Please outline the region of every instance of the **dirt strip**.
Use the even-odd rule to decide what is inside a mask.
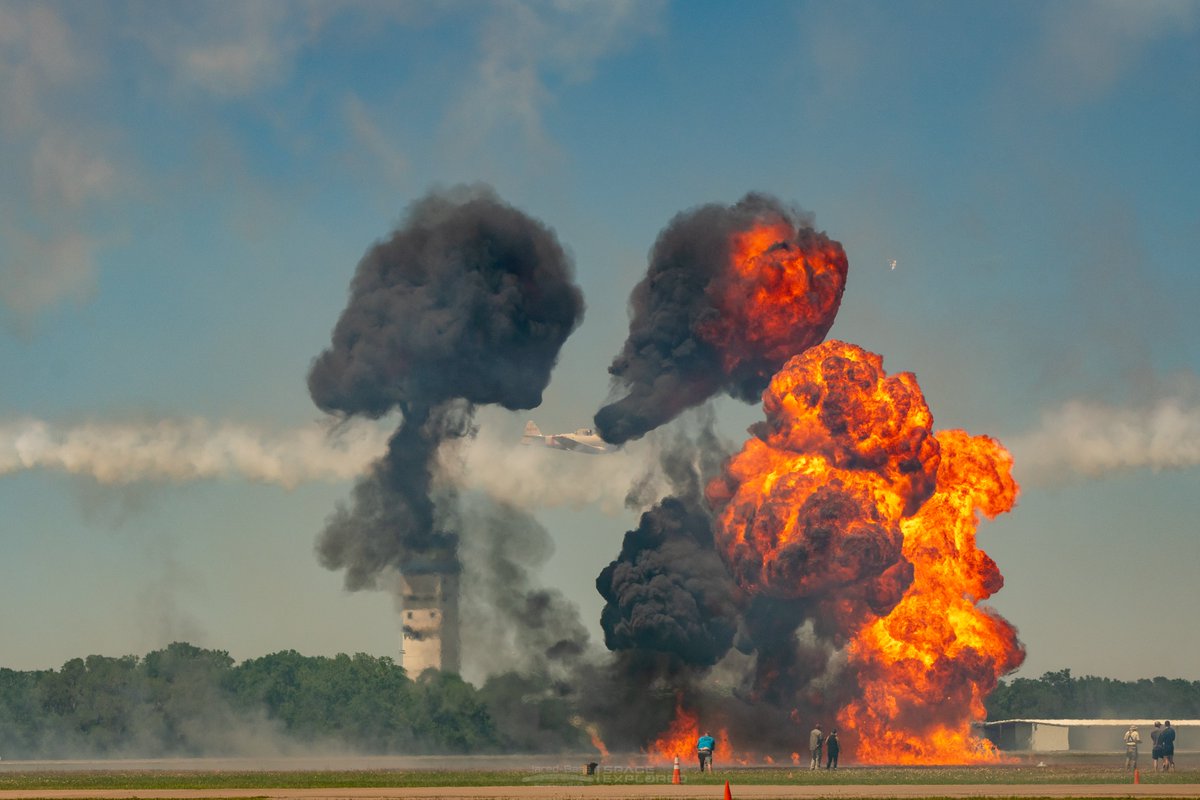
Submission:
[[[662,798],[685,800],[722,800],[724,787],[651,784],[595,784],[584,786],[539,786],[287,789],[269,788],[239,789],[42,789],[0,790],[0,800],[80,800],[91,798],[99,800],[150,799],[181,800],[264,798],[275,800],[642,800]],[[1200,784],[972,784],[950,785],[751,785],[730,787],[733,800],[789,800],[793,798],[916,798],[1060,797],[1111,798],[1200,797]]]

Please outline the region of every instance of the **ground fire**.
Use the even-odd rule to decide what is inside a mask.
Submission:
[[[490,189],[465,187],[416,202],[402,226],[367,252],[356,271],[347,307],[308,376],[317,406],[341,417],[402,414],[386,452],[329,519],[317,543],[318,557],[354,590],[385,586],[397,572],[404,580],[411,643],[440,642],[433,667],[455,667],[452,597],[459,587],[490,615],[486,635],[518,643],[516,665],[579,711],[578,729],[598,751],[640,749],[653,763],[693,760],[701,732],[715,735],[717,763],[805,762],[809,729],[839,727],[845,760],[862,763],[963,763],[996,757],[970,734],[988,692],[1024,658],[1013,627],[981,604],[1003,585],[998,568],[974,543],[977,520],[1010,510],[1017,494],[1008,453],[990,438],[933,429],[933,416],[912,373],[887,374],[881,356],[844,341],[826,340],[846,286],[848,261],[841,245],[813,228],[811,216],[766,195],[750,193],[732,206],[709,204],[680,214],[658,235],[645,279],[633,290],[629,336],[610,368],[620,398],[599,408],[595,427],[609,443],[629,442],[697,407],[656,441],[660,473],[672,489],[665,498],[631,487],[631,506],[643,513],[597,581],[608,660],[593,660],[576,610],[556,594],[530,585],[527,565],[550,539],[528,512],[458,491],[437,454],[474,433],[474,408],[491,403],[512,410],[538,406],[561,347],[582,316],[583,301],[565,251],[549,228],[499,200]],[[763,404],[764,416],[738,451],[717,434],[710,399],[720,394]]]
[[[994,750],[971,734],[971,722],[984,716],[983,701],[1001,676],[1019,666],[1025,656],[1012,626],[981,604],[1004,583],[997,567],[974,543],[978,518],[1008,512],[1017,500],[1011,458],[998,441],[957,431],[933,431],[933,415],[912,373],[886,374],[881,356],[843,341],[822,341],[840,301],[847,264],[841,245],[803,225],[768,198],[753,194],[723,214],[709,206],[680,216],[663,232],[652,254],[649,275],[634,293],[630,338],[612,371],[632,392],[596,415],[602,429],[638,433],[721,390],[746,400],[760,386],[765,419],[750,428],[751,437],[713,473],[697,467],[703,497],[682,490],[646,513],[598,584],[605,599],[609,647],[661,653],[665,663],[655,685],[679,687],[671,724],[647,735],[645,750],[656,761],[693,756],[701,727],[721,732],[726,760],[762,762],[793,751],[817,721],[836,728],[847,756],[860,763],[967,763],[998,758]],[[692,315],[687,347],[644,326],[655,314],[676,324],[695,308],[689,302],[651,302],[669,286],[687,286],[686,297],[706,297],[702,313]],[[677,256],[703,250],[725,260],[719,269],[705,262],[688,281],[662,279],[686,267]],[[718,366],[705,380],[680,380],[680,364],[699,351]],[[653,596],[650,586],[672,587],[674,609],[688,607],[696,618],[671,616],[673,627],[642,622],[664,619],[665,600]],[[644,374],[649,343],[673,341],[672,358],[658,358],[661,375]],[[701,640],[718,648],[679,650],[711,630],[716,618],[732,635]],[[675,391],[669,415],[651,407],[662,385]],[[703,687],[710,670],[733,684],[717,693]],[[716,553],[723,589],[705,552]],[[713,245],[714,228],[725,244]]]
[[[995,563],[975,545],[977,513],[992,517],[1009,510],[1015,502],[1017,487],[1010,474],[1012,459],[995,440],[954,430],[937,433],[941,451],[937,493],[914,515],[903,521],[904,554],[914,565],[914,581],[902,600],[888,615],[864,627],[849,645],[850,666],[859,676],[862,697],[843,710],[844,725],[858,734],[858,760],[865,762],[910,763],[964,763],[993,759],[997,756],[987,743],[971,735],[969,721],[985,717],[984,699],[995,687],[999,677],[1019,666],[1025,656],[1013,627],[997,614],[978,605],[1001,587],[1003,580]]]

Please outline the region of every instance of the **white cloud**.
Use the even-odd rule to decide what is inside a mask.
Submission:
[[[26,324],[41,310],[66,298],[83,299],[93,288],[95,276],[95,256],[99,243],[83,234],[61,233],[44,238],[36,238],[17,231],[5,230],[2,241],[8,243],[0,252],[0,302],[13,313],[21,324]]]
[[[111,195],[118,173],[110,158],[97,147],[98,136],[67,133],[82,129],[76,119],[76,102],[99,71],[86,41],[61,13],[62,7],[48,3],[0,4],[0,178],[0,206],[6,214],[0,229],[0,302],[23,327],[40,311],[65,299],[85,299],[94,286],[98,241],[83,232],[82,217],[90,202]]]
[[[100,198],[110,194],[114,186],[117,172],[110,160],[102,154],[86,149],[85,140],[68,137],[58,132],[39,138],[32,156],[32,177],[34,197],[39,205],[56,209],[63,206],[75,208],[94,198]]]
[[[450,119],[463,147],[476,149],[499,129],[514,128],[534,152],[554,152],[542,120],[542,110],[555,96],[548,85],[551,81],[582,82],[591,78],[599,61],[627,46],[633,39],[656,30],[664,4],[658,0],[605,2],[601,0],[526,2],[510,1],[490,5],[491,14],[483,22],[480,46],[481,54],[473,80],[455,106]]]
[[[51,5],[45,4],[10,4],[0,4],[0,105],[3,109],[0,119],[0,128],[12,130],[27,130],[43,122],[42,103],[45,94],[56,87],[71,83],[83,74],[83,64],[69,28]]]
[[[356,96],[350,96],[345,103],[345,115],[349,129],[356,140],[370,155],[373,168],[383,173],[386,178],[394,182],[401,180],[408,170],[408,161],[401,150],[383,129],[360,98]]]
[[[1045,4],[1042,22],[1042,43],[1032,60],[1038,85],[1052,92],[1061,100],[1086,101],[1103,94],[1157,42],[1163,39],[1190,33],[1200,20],[1200,5],[1192,0],[1094,0],[1090,2]]]
[[[130,15],[129,25],[134,37],[141,42],[156,59],[165,65],[179,85],[204,91],[219,97],[244,96],[278,84],[289,77],[296,58],[310,35],[311,6],[279,0],[247,0],[236,3],[149,4],[138,6],[139,12]]]

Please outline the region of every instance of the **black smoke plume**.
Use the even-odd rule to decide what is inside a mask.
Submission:
[[[399,228],[371,248],[359,263],[351,285],[349,302],[334,328],[331,347],[315,359],[307,380],[314,403],[328,413],[376,418],[398,409],[403,418],[385,456],[355,488],[352,506],[339,507],[316,544],[319,558],[329,569],[345,569],[348,589],[371,587],[383,569],[428,568],[457,564],[457,535],[447,521],[453,514],[452,491],[439,501],[434,492],[433,458],[442,441],[471,434],[474,405],[495,403],[512,410],[538,406],[563,342],[581,320],[584,305],[567,256],[551,229],[501,201],[490,188],[476,186],[431,193],[413,205]]]
[[[732,206],[709,204],[678,214],[660,234],[651,251],[647,274],[630,295],[630,329],[623,348],[609,367],[616,391],[625,391],[625,396],[602,407],[595,416],[596,430],[609,442],[622,443],[639,437],[722,391],[745,402],[757,402],[770,377],[790,356],[821,341],[831,325],[844,287],[846,261],[840,245],[812,229],[812,218],[768,195],[751,193]],[[753,323],[754,310],[744,305],[734,310],[728,300],[743,304],[754,288],[770,291],[781,283],[800,296],[790,303],[799,313],[776,330],[724,331],[727,326]],[[748,277],[735,268],[732,249],[734,236],[762,225],[772,228],[774,245],[756,256]],[[809,260],[810,254],[821,259],[819,267]]]
[[[711,667],[728,651],[737,628],[738,593],[726,567],[714,549],[712,516],[704,501],[702,472],[716,469],[721,454],[709,417],[698,444],[681,435],[672,441],[663,452],[661,465],[675,492],[642,514],[637,529],[626,532],[619,556],[597,577],[596,587],[606,602],[600,617],[607,647],[614,651],[634,650],[669,655],[690,666]]]

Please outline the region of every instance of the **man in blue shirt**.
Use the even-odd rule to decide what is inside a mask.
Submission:
[[[701,772],[705,771],[706,765],[710,773],[712,770],[712,756],[715,745],[715,739],[706,731],[698,740],[697,746],[700,769]]]

